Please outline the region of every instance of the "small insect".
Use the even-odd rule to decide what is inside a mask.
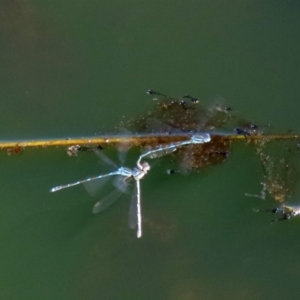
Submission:
[[[199,103],[199,99],[198,99],[187,94],[182,97],[185,98],[190,99],[192,103]]]
[[[146,92],[146,94],[151,95],[156,95],[160,96],[167,97],[167,96],[159,92],[153,91],[152,89],[148,89]]]
[[[54,187],[49,191],[52,192],[60,191],[60,190],[78,185],[111,176],[118,176],[120,177],[117,183],[117,190],[107,196],[103,198],[94,205],[93,209],[93,213],[97,213],[101,212],[114,203],[119,197],[126,189],[130,179],[134,179],[136,184],[132,199],[130,206],[129,217],[129,226],[132,230],[137,228],[137,236],[139,239],[142,235],[142,224],[141,201],[141,193],[140,180],[147,174],[150,169],[150,165],[146,162],[145,162],[132,169],[124,167],[120,167],[113,171],[109,173],[92,177],[72,183],[67,184]],[[110,163],[114,165],[114,163],[107,157],[102,154],[105,161]]]
[[[246,136],[250,136],[251,134],[247,131],[243,129],[239,128],[235,128],[234,131],[236,134],[240,135],[244,135],[246,138]]]
[[[272,220],[272,222],[282,221],[286,220],[290,220],[291,218],[296,216],[300,214],[300,205],[290,205],[282,204],[281,206],[276,208],[270,209],[254,209],[255,212],[268,212],[281,214],[282,216],[283,217]]]

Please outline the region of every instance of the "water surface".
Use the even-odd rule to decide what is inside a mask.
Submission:
[[[168,166],[168,160],[162,158],[142,184],[144,223],[144,237],[138,241],[127,227],[128,197],[124,196],[118,203],[101,215],[92,215],[91,208],[98,198],[90,198],[82,186],[52,194],[48,192],[51,187],[101,173],[97,158],[83,154],[75,158],[68,157],[63,149],[29,150],[18,156],[9,156],[1,152],[1,171],[0,231],[1,241],[0,299],[173,299],[296,299],[299,288],[300,265],[299,261],[299,219],[270,226],[272,216],[252,213],[252,207],[275,205],[271,198],[265,203],[244,196],[244,192],[259,193],[262,176],[260,164],[250,148],[242,144],[236,145],[229,161],[198,174],[166,176],[165,171]],[[299,49],[300,7],[296,1],[137,1],[65,1],[9,0],[0,3],[1,89],[0,113],[1,139],[46,138],[91,135],[106,131],[120,121],[123,116],[132,117],[149,109],[153,101],[144,93],[149,87],[174,96],[191,94],[207,104],[222,101],[250,119],[263,125],[271,123],[275,131],[300,130],[299,112]],[[134,150],[129,153],[128,164],[133,164],[138,152]],[[297,193],[292,200],[297,201]]]

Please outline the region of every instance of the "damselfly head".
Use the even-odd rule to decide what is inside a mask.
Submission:
[[[191,139],[193,144],[200,144],[207,143],[211,141],[211,137],[209,133],[203,132],[205,133],[198,133],[192,136]]]
[[[147,173],[150,169],[150,165],[146,162],[145,162],[141,164],[142,170],[146,175]]]

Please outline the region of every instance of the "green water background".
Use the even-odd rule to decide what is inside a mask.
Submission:
[[[236,146],[228,162],[197,174],[166,176],[167,159],[160,159],[142,185],[144,226],[144,236],[139,241],[127,226],[129,198],[125,196],[114,206],[101,215],[92,215],[91,208],[98,198],[90,198],[82,186],[52,194],[48,192],[51,187],[101,173],[97,158],[83,154],[75,158],[68,157],[63,149],[29,150],[19,156],[7,156],[6,152],[0,153],[1,174],[0,229],[0,299],[176,299],[298,299],[300,272],[300,220],[270,225],[271,215],[252,213],[252,207],[274,207],[272,199],[265,202],[244,196],[245,192],[259,192],[262,179],[261,168],[252,150],[243,144]],[[0,115],[1,139],[47,138],[91,135],[107,131],[124,117],[133,117],[149,109],[153,102],[144,92],[150,88],[175,96],[190,94],[201,99],[204,105],[222,101],[261,125],[271,124],[276,131],[300,130],[299,111],[300,6],[298,1],[110,1],[2,0],[0,4]],[[131,151],[127,163],[133,164],[138,151]],[[297,202],[298,193],[292,200]]]

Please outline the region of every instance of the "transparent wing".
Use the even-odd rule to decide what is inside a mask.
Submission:
[[[126,159],[126,158],[128,151],[129,150],[122,149],[118,149],[118,159],[120,162],[122,166],[123,166]]]
[[[118,180],[120,187],[114,190],[110,193],[95,204],[93,208],[93,213],[99,213],[101,212],[110,206],[115,202],[117,201],[119,197],[123,194],[126,189],[128,185],[128,183],[124,178],[123,176],[117,176],[117,180]]]
[[[113,169],[118,169],[118,167],[108,156],[104,154],[102,150],[97,149],[93,149],[94,153],[104,162],[109,165],[113,166],[115,168]]]
[[[146,125],[149,132],[162,133],[180,133],[181,131],[169,125],[154,118],[150,118],[146,120]]]
[[[128,193],[128,189],[129,183],[131,178],[126,177],[122,176],[116,176],[112,182],[112,183],[115,187],[123,193]]]
[[[121,163],[123,166],[126,159],[127,154],[130,147],[130,144],[126,138],[119,142],[117,146],[118,152],[118,158]],[[132,136],[132,132],[125,128],[126,127],[122,127],[118,130],[121,135],[125,137],[128,136]]]
[[[147,150],[139,156],[139,158],[137,162],[137,165],[141,168],[140,162],[144,157],[157,158],[168,154],[173,152],[177,150],[177,144],[170,144],[172,145],[167,145],[152,149],[148,150]]]
[[[122,194],[122,192],[118,190],[114,190],[95,204],[93,208],[93,213],[95,214],[99,213],[103,211],[117,201]]]
[[[103,187],[107,182],[107,180],[100,180],[102,181],[88,182],[85,183],[85,187],[89,193],[89,194],[93,196],[97,194]],[[101,160],[102,161],[109,165],[114,166],[114,168],[120,170],[118,166],[107,156],[100,150],[98,149],[93,149],[93,150]],[[112,181],[114,186],[120,189],[124,192],[125,192],[126,187],[124,187],[123,181],[125,176],[123,173],[122,181],[119,177],[119,176]],[[118,151],[118,155],[120,154],[121,156],[121,151]],[[122,161],[123,164],[125,157]],[[123,151],[122,152],[126,154],[125,155],[127,154]]]
[[[83,183],[84,186],[88,193],[92,196],[93,196],[97,195],[100,191],[100,190],[104,188],[104,187],[107,183],[109,181],[110,177],[105,177],[100,180],[90,181]],[[119,177],[118,175],[117,177]]]
[[[119,170],[110,174],[113,175],[114,179],[112,180],[112,184],[118,189],[122,192],[125,193],[130,179],[130,172],[129,174],[125,173],[126,174],[122,173],[123,172]],[[106,177],[103,175],[100,180],[88,180],[83,183],[86,189],[89,193],[91,196],[95,196],[104,186],[107,182],[110,177],[106,175]],[[98,176],[97,179],[99,179]]]
[[[152,159],[161,157],[169,154],[172,153],[177,150],[177,148],[175,144],[171,145],[168,145],[156,148],[149,148],[142,152],[143,157],[147,156],[148,157]]]

